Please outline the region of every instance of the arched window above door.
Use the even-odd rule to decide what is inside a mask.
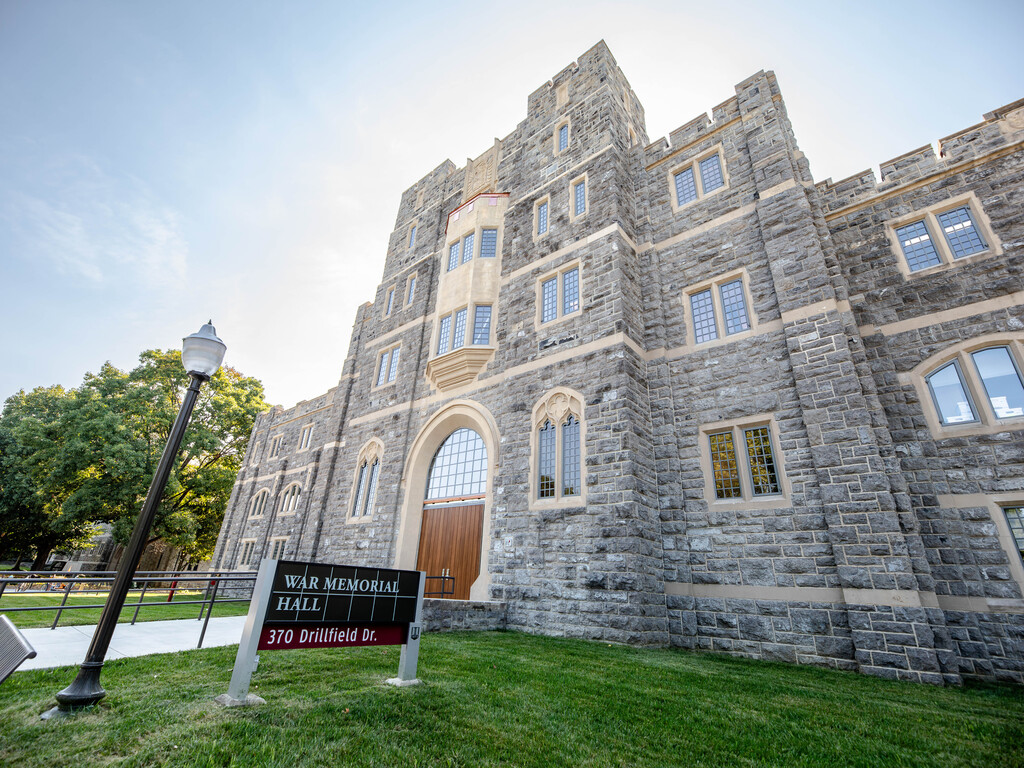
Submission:
[[[456,430],[446,438],[437,451],[432,461],[429,473],[425,501],[432,501],[477,496],[481,496],[486,493],[487,470],[487,448],[479,434],[469,428],[461,428]]]

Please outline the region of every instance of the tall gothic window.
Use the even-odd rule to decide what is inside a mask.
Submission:
[[[383,450],[383,446],[378,440],[373,439],[361,450],[357,461],[350,513],[350,518],[355,519],[372,515],[373,512]]]
[[[541,502],[578,500],[582,498],[583,434],[583,399],[578,393],[561,387],[552,391],[534,407],[533,476],[531,498]]]

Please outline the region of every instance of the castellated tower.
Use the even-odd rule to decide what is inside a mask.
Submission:
[[[774,74],[762,71],[736,86],[734,97],[650,144],[642,107],[603,41],[529,96],[524,122],[460,169],[448,160],[403,193],[375,300],[360,307],[338,386],[318,398],[260,416],[232,496],[212,563],[217,568],[253,568],[265,557],[426,570],[442,599],[427,600],[433,627],[497,627],[631,643],[710,649],[937,683],[956,683],[968,675],[1024,681],[1024,376],[1024,287],[1020,201],[1024,104],[1010,105],[943,143],[940,157],[928,146],[851,179],[815,185],[796,143]]]

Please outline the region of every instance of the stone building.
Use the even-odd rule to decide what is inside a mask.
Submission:
[[[603,42],[530,94],[524,121],[461,169],[447,160],[403,193],[375,300],[360,307],[338,387],[313,399],[260,416],[226,516],[212,566],[253,568],[262,556],[413,568],[455,578],[448,618],[472,607],[516,630],[713,650],[938,683],[976,676],[1024,681],[1023,512],[1024,499],[1024,101],[996,110],[974,127],[881,164],[881,172],[815,183],[796,143],[774,73],[760,71],[735,87],[735,95],[655,142],[646,135],[643,108]]]

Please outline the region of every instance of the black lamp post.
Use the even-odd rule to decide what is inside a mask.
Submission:
[[[108,647],[148,537],[161,498],[182,439],[198,396],[201,384],[211,378],[223,362],[226,346],[208,322],[198,332],[183,339],[182,362],[191,379],[130,540],[119,565],[118,571],[84,661],[76,678],[69,686],[56,694],[58,705],[42,714],[43,720],[66,714],[94,704],[107,694],[100,684],[100,674]]]

